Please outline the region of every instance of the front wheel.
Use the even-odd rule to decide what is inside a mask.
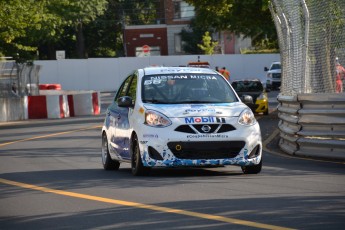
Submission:
[[[260,162],[258,165],[246,166],[241,166],[241,168],[244,174],[257,174],[261,172],[262,166],[262,158]]]
[[[108,142],[107,137],[105,133],[103,133],[102,138],[102,160],[103,168],[106,170],[118,170],[120,166],[120,164],[118,161],[114,160],[112,160],[109,153]]]
[[[131,162],[132,174],[135,176],[142,176],[147,175],[150,169],[151,168],[145,167],[144,167],[141,159],[140,150],[138,140],[136,136],[133,138],[132,151],[132,157]]]

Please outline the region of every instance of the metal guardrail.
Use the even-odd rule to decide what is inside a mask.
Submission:
[[[345,94],[328,94],[299,94],[296,96],[288,96],[278,95],[279,106],[278,107],[278,116],[280,119],[279,125],[280,133],[280,138],[279,147],[285,152],[292,155],[320,157],[324,158],[345,159]]]

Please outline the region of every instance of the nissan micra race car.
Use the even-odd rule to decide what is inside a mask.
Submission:
[[[133,175],[146,175],[152,167],[191,167],[196,166],[200,167],[234,165],[241,166],[243,172],[253,174],[260,173],[262,166],[262,145],[260,128],[251,110],[242,102],[226,79],[221,75],[212,69],[189,67],[150,67],[139,69],[125,79],[119,88],[112,104],[108,107],[102,130],[102,162],[105,170],[118,170],[121,162],[130,162]]]

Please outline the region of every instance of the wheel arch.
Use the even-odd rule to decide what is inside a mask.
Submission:
[[[129,154],[130,152],[130,157],[131,159],[133,155],[133,151],[136,140],[138,141],[138,137],[136,132],[133,130],[131,134],[130,141],[130,147]]]

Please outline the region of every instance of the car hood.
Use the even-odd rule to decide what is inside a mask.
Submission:
[[[249,95],[253,97],[253,99],[255,99],[260,96],[260,94],[264,93],[260,91],[255,91],[257,92],[237,92],[238,96],[240,97],[244,95]]]
[[[152,104],[145,104],[145,108],[157,111],[162,113],[167,116],[171,118],[175,117],[208,116],[219,116],[234,117],[238,117],[244,109],[248,107],[241,102],[234,102],[236,103],[213,104],[209,104],[205,105],[201,104],[182,104],[174,105]]]
[[[269,70],[268,73],[281,73],[281,69],[275,69],[273,70]]]

